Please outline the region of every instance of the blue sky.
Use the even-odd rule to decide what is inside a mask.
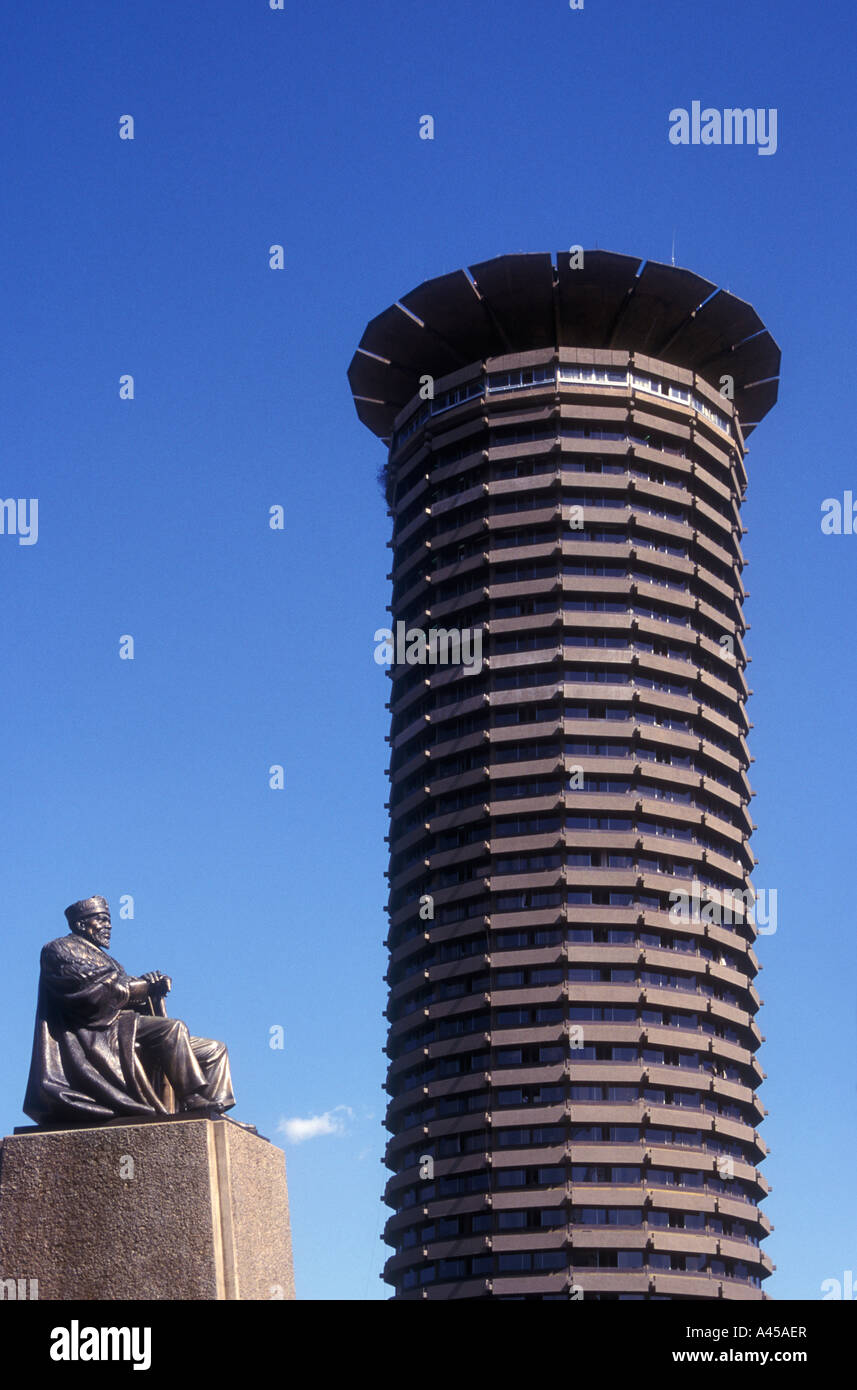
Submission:
[[[596,246],[654,260],[676,261],[752,302],[785,353],[780,403],[750,440],[746,543],[758,886],[778,889],[778,932],[761,940],[767,1160],[774,1297],[819,1298],[821,1282],[855,1268],[853,1218],[855,772],[853,619],[857,537],[821,535],[821,501],[857,487],[853,445],[855,17],[851,4],[589,0],[576,12],[564,0],[294,4],[272,12],[266,0],[151,0],[144,6],[51,1],[5,13],[2,91],[4,368],[0,376],[0,498],[39,498],[38,543],[0,534],[0,800],[7,931],[0,1014],[0,1125],[21,1124],[40,945],[62,931],[65,904],[89,893],[135,896],[134,921],[116,921],[112,948],[130,971],[163,969],[175,979],[169,1008],[197,1032],[229,1041],[240,1117],[286,1146],[299,1297],[360,1300],[387,1296],[381,1280],[384,992],[387,677],[373,659],[373,632],[386,622],[389,521],[375,479],[384,448],[357,422],[344,374],[367,320],[425,279],[502,253]],[[670,144],[669,111],[692,104],[778,109],[778,151]],[[315,1116],[322,1134],[295,1143],[278,1127]],[[418,139],[422,114],[435,116],[435,140]],[[268,247],[283,244],[284,270],[269,269]],[[134,374],[134,401],[118,398],[122,374]],[[285,507],[284,530],[269,530],[269,507]],[[135,637],[135,660],[118,659],[122,635]],[[284,790],[268,788],[270,765],[284,766]],[[123,114],[134,115],[135,140],[118,138]],[[278,1023],[286,1046],[268,1047]]]

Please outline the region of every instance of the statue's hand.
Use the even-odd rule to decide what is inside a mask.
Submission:
[[[170,992],[172,984],[171,978],[159,971],[145,973],[141,978],[149,984],[148,993],[153,996],[165,995]]]

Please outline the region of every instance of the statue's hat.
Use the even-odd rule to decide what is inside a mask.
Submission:
[[[76,902],[67,907],[64,914],[70,926],[73,926],[76,921],[97,915],[101,913],[109,913],[109,907],[107,901],[102,896],[95,896]]]

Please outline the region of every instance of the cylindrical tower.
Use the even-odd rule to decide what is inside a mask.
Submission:
[[[780,353],[751,306],[685,270],[600,251],[501,257],[423,284],[369,324],[348,373],[360,418],[390,446],[384,475],[393,527],[391,658],[388,1111],[387,1278],[399,1298],[759,1299],[772,1263],[759,1247],[770,1226],[759,1205],[767,1191],[762,1160],[756,934],[751,868],[741,528],[746,435],[774,404]]]

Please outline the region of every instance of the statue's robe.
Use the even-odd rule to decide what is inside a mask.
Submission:
[[[23,1111],[37,1123],[107,1119],[117,1116],[160,1115],[168,1113],[146,1074],[136,1050],[137,1030],[141,1015],[130,1001],[130,978],[118,962],[85,937],[72,934],[49,942],[41,951],[41,969],[31,1067]]]

